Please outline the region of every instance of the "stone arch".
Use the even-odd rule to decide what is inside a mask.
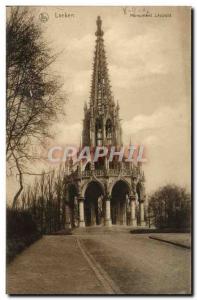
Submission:
[[[84,199],[85,193],[85,192],[89,183],[91,182],[95,182],[99,184],[103,192],[103,195],[105,193],[105,189],[103,183],[98,179],[93,179],[91,180],[90,180],[85,183],[84,184],[81,189],[81,195]]]
[[[111,145],[112,141],[112,122],[110,118],[108,118],[105,124],[105,132],[108,146],[109,145]]]
[[[99,181],[95,180],[91,180],[85,185],[84,196],[84,212],[85,222],[86,226],[98,225],[103,224],[104,220],[104,191],[103,187]]]
[[[129,182],[130,181],[128,181],[124,178],[118,178],[118,179],[114,181],[110,184],[109,191],[110,196],[111,195],[113,187],[114,187],[117,182],[121,181],[125,183],[128,187],[129,191],[131,191],[131,186]]]
[[[91,169],[91,162],[90,161],[86,163],[84,170],[86,171],[90,171]]]
[[[111,188],[111,194],[110,192],[111,198],[111,212],[112,224],[116,225],[127,225],[129,222],[128,208],[130,207],[129,205],[130,185],[125,179],[117,179]]]
[[[102,142],[103,136],[102,137],[103,131],[103,123],[102,119],[98,118],[97,118],[95,122],[95,145],[98,146],[102,146]]]

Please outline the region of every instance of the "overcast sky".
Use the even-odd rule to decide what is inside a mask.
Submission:
[[[188,187],[190,183],[190,69],[190,8],[173,8],[165,7],[149,8],[147,13],[153,17],[139,17],[129,16],[130,7],[125,15],[123,7],[40,7],[32,9],[36,19],[42,24],[46,39],[52,49],[56,52],[61,52],[52,70],[62,77],[64,88],[68,95],[69,101],[65,106],[66,114],[65,119],[54,125],[55,134],[54,145],[59,145],[79,143],[82,129],[83,109],[84,102],[89,100],[93,58],[95,46],[96,19],[99,14],[103,22],[104,40],[112,89],[115,100],[119,101],[124,143],[128,144],[130,137],[133,144],[138,143],[145,145],[147,162],[144,166],[147,191],[149,192],[166,183],[173,183]],[[38,20],[40,13],[48,13],[49,19],[45,24]],[[74,14],[74,17],[56,17],[60,14]],[[171,17],[154,16],[160,14],[168,14],[171,13]],[[134,13],[142,14],[141,7]]]

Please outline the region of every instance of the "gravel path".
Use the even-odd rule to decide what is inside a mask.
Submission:
[[[96,276],[91,267],[83,256],[77,244],[76,238],[69,236],[45,236],[22,253],[11,263],[7,269],[7,293],[10,294],[87,294],[85,293],[96,294],[106,293],[106,290]]]
[[[123,293],[130,294],[188,294],[191,290],[191,250],[182,248],[178,246],[173,245],[154,240],[149,239],[148,234],[132,235],[117,233],[116,235],[100,236],[99,241],[98,238],[92,235],[87,238],[84,236],[83,240],[84,245],[95,259],[104,269]]]
[[[112,233],[108,233],[95,235],[87,234],[68,236],[46,236],[31,246],[18,256],[7,268],[7,293],[12,294],[153,294],[190,294],[191,251],[177,246],[150,239],[149,240],[148,234],[132,235],[127,232],[122,232]]]

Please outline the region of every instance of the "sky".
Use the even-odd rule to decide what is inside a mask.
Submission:
[[[51,71],[60,76],[63,83],[63,88],[67,94],[68,102],[65,101],[65,108],[66,116],[55,123],[52,129],[55,133],[52,145],[79,144],[82,130],[83,111],[84,101],[89,102],[93,57],[95,46],[96,17],[100,14],[104,33],[104,41],[112,90],[115,101],[119,101],[124,144],[128,144],[131,138],[132,144],[141,144],[145,145],[147,162],[143,166],[146,178],[146,188],[148,193],[169,182],[190,188],[191,117],[190,119],[191,93],[190,87],[191,83],[190,72],[191,59],[190,22],[190,9],[185,7],[83,7],[33,7],[30,12],[35,16],[35,20],[41,24],[44,33],[44,37],[53,51],[60,53]],[[48,15],[47,22],[41,22],[43,13]],[[143,17],[144,12],[149,16]]]

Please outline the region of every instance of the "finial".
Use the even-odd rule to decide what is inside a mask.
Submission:
[[[97,22],[97,30],[95,34],[97,36],[103,36],[104,33],[103,32],[101,29],[102,23],[102,21],[99,15],[97,18],[96,24]]]

